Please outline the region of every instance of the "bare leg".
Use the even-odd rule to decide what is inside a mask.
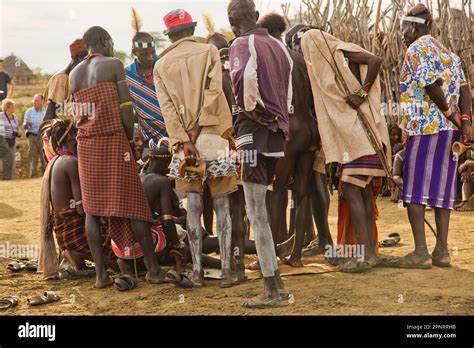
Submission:
[[[372,256],[370,264],[374,266],[376,257],[375,250],[375,243],[374,218],[375,211],[374,209],[372,183],[364,189],[362,193],[364,202],[365,210],[365,214],[367,230],[367,239],[368,237],[366,248],[367,255],[371,255]]]
[[[245,243],[246,229],[244,217],[245,213],[245,200],[243,187],[239,185],[238,191],[231,194],[230,198],[231,204],[231,208],[230,212],[232,221],[232,252],[236,262],[236,273],[239,282],[246,280],[244,258],[246,251]]]
[[[424,222],[425,212],[425,206],[418,204],[407,204],[407,211],[410,224],[411,225],[414,238],[415,246],[415,252],[413,258],[415,262],[420,261],[426,257],[429,253],[427,247],[425,233],[425,226]]]
[[[104,259],[102,247],[102,234],[100,226],[99,218],[88,214],[86,214],[86,234],[90,250],[95,264],[96,270],[96,279],[95,288],[105,288],[113,283],[112,279],[107,275]]]
[[[376,262],[376,258],[370,246],[372,243],[369,236],[370,231],[367,222],[367,215],[364,197],[368,194],[364,193],[365,190],[371,190],[371,185],[369,185],[364,189],[345,182],[343,184],[343,198],[346,202],[348,204],[351,221],[354,228],[358,243],[360,245],[364,246],[364,261],[373,266]]]
[[[266,189],[265,185],[256,184],[254,183],[244,182],[244,188],[247,214],[255,234],[255,241],[264,280],[264,293],[259,297],[266,299],[271,299],[279,297],[278,290],[275,284],[275,272],[278,271],[278,267],[272,235],[268,222],[265,201],[265,197]]]
[[[312,170],[311,166],[313,162],[314,154],[313,152],[306,152],[303,156],[299,158],[297,165],[295,180],[295,188],[292,193],[295,194],[296,208],[295,239],[292,253],[290,258],[285,262],[294,267],[302,267],[301,256],[304,241],[308,228],[308,222],[310,215],[310,205],[309,196],[307,190],[309,178]]]
[[[193,264],[193,281],[196,287],[201,287],[204,285],[203,278],[203,274],[201,258],[202,251],[201,218],[203,207],[202,194],[193,192],[189,192],[187,196],[188,203],[187,206],[187,229]]]
[[[203,217],[204,227],[209,234],[213,236],[213,221],[214,215],[213,202],[208,185],[204,185],[203,192]]]
[[[135,238],[138,242],[143,251],[144,255],[144,261],[147,269],[147,273],[146,278],[148,282],[153,283],[157,283],[161,282],[160,273],[160,268],[158,264],[157,259],[153,247],[153,241],[150,227],[150,223],[138,220],[131,220],[132,228]]]
[[[230,212],[229,200],[229,196],[214,198],[214,210],[216,211],[217,221],[217,233],[218,235],[222,274],[221,275],[222,279],[230,279],[231,277],[230,263],[231,257],[231,240],[232,226]]]
[[[450,263],[451,259],[450,261],[448,246],[448,238],[449,222],[450,218],[451,210],[447,209],[435,208],[435,215],[437,235],[436,245],[433,252],[433,259],[434,263],[439,260],[446,265]]]
[[[285,240],[286,224],[285,225],[286,217],[286,208],[288,199],[287,186],[288,179],[295,166],[295,162],[296,158],[293,156],[288,156],[278,160],[275,173],[275,179],[273,183],[273,191],[271,194],[271,205],[269,205],[269,221],[275,243],[280,243]]]

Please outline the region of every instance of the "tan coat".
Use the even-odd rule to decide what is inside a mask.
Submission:
[[[232,117],[222,86],[222,75],[220,55],[216,47],[205,43],[205,39],[193,36],[181,39],[170,46],[160,55],[160,59],[154,67],[154,78],[157,95],[170,139],[170,145],[174,146],[181,142],[190,141],[186,131],[191,129],[197,121],[202,128],[201,134],[209,134],[221,136],[225,139],[232,128]]]
[[[334,62],[329,49],[330,47],[336,61],[337,66],[350,90],[354,91],[360,88],[360,84],[351,71],[342,51],[355,52],[367,52],[355,44],[344,42],[326,33],[322,36],[320,30],[310,30],[304,34],[301,43],[304,56],[306,61],[311,82],[322,145],[326,159],[326,163],[336,162],[341,163],[347,163],[366,155],[372,155],[376,153],[365,133],[356,111],[345,102],[346,94],[336,77],[332,66]],[[370,90],[369,99],[360,106],[360,110],[365,116],[375,133],[380,144],[384,146],[386,154],[391,154],[390,144],[387,124],[383,116],[381,106],[381,98],[380,79],[379,76]],[[360,65],[361,76],[363,81],[367,74],[367,66]],[[391,155],[386,156],[390,162]]]

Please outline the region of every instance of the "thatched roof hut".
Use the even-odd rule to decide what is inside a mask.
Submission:
[[[35,79],[35,75],[32,71],[22,59],[16,56],[12,53],[11,55],[4,58],[3,66],[3,70],[10,75],[11,78],[18,84],[29,84]]]

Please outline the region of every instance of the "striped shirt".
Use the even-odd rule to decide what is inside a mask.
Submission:
[[[0,115],[0,119],[3,121],[5,133],[5,138],[9,139],[14,138],[13,133],[14,132],[18,132],[18,121],[17,117],[13,114],[13,119],[10,120],[5,113],[6,112],[1,112]]]
[[[0,137],[5,137],[5,128],[4,121],[2,117],[0,117]]]
[[[129,66],[125,67],[125,72],[127,84],[129,88],[134,108],[138,116],[141,131],[146,141],[145,145],[148,144],[148,140],[152,139],[155,143],[163,137],[168,137],[164,120],[157,97],[152,75],[148,78],[141,75],[137,70],[137,63],[135,59]]]
[[[40,125],[45,115],[45,109],[43,108],[37,110],[33,107],[31,107],[25,112],[24,121],[24,122],[28,120],[30,123],[28,130],[27,128],[27,133],[34,134],[38,135]]]

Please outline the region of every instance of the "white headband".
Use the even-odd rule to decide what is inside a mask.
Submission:
[[[426,24],[431,21],[427,20],[418,17],[408,16],[402,18],[402,22],[405,21],[417,23],[424,24]]]
[[[150,42],[134,42],[134,47],[137,48],[153,48],[154,46],[154,42],[152,41]]]

